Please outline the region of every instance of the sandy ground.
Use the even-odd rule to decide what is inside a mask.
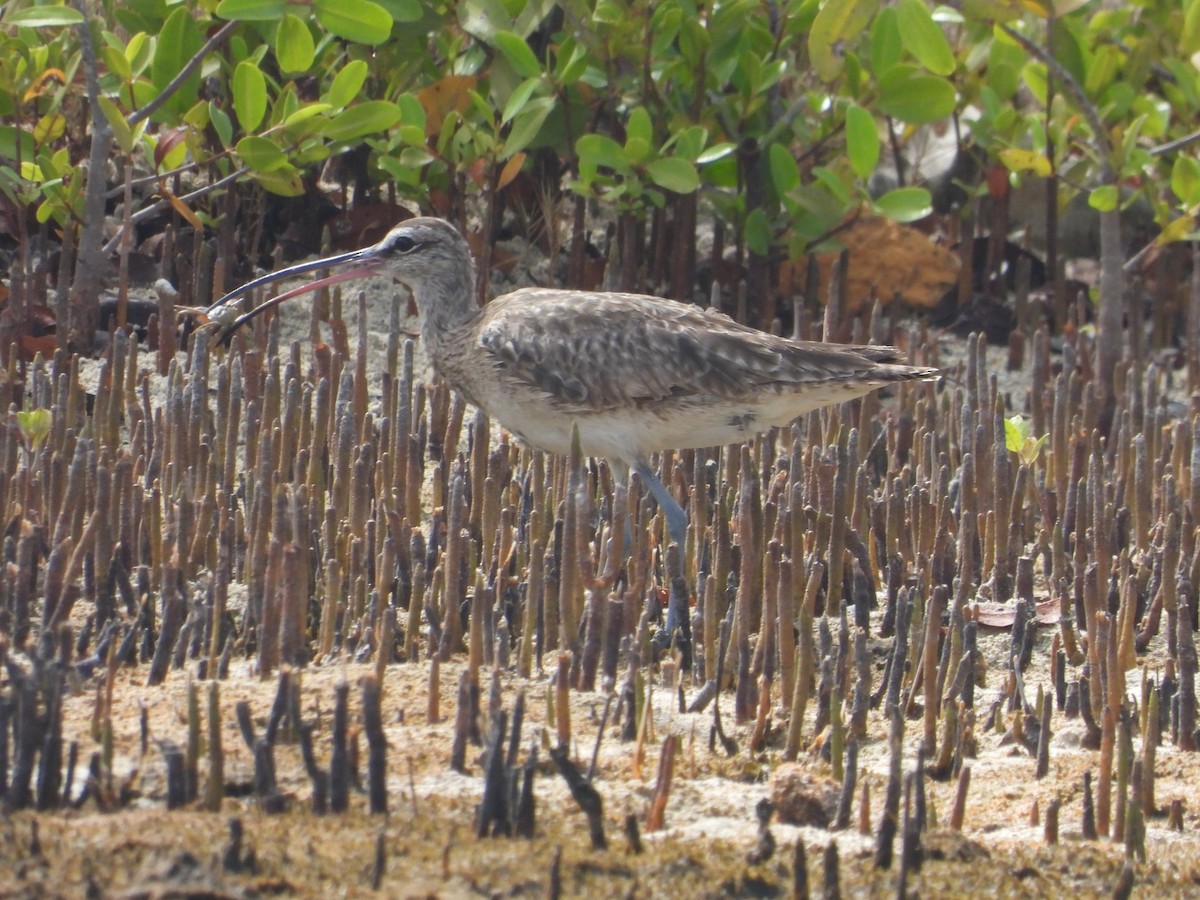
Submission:
[[[845,896],[896,896],[896,867],[880,871],[873,866],[874,835],[772,822],[777,851],[768,862],[747,862],[758,833],[755,805],[769,794],[782,740],[760,755],[746,752],[750,726],[732,723],[732,697],[721,697],[725,727],[741,748],[734,758],[708,751],[711,713],[680,714],[670,690],[655,689],[654,735],[643,746],[620,742],[611,722],[602,737],[595,784],[603,799],[609,850],[591,849],[583,817],[544,752],[553,738],[545,726],[549,679],[544,673],[526,682],[502,672],[504,707],[523,689],[528,701],[524,743],[542,746],[536,783],[537,833],[534,839],[476,839],[473,816],[483,790],[478,746],[469,748],[467,775],[448,768],[459,663],[442,666],[439,722],[427,721],[428,662],[400,664],[385,671],[383,710],[387,737],[389,816],[370,816],[364,795],[356,793],[346,814],[315,816],[307,811],[311,789],[294,742],[277,747],[278,782],[289,803],[284,813],[271,816],[248,794],[254,762],[238,731],[233,711],[238,700],[249,701],[261,730],[275,692],[275,682],[261,680],[242,662],[220,686],[227,794],[219,813],[165,809],[165,768],[157,740],[185,740],[187,674],[174,670],[163,687],[145,687],[145,670],[122,670],[117,676],[114,722],[114,776],[133,796],[121,811],[101,813],[91,801],[79,809],[38,815],[24,811],[0,818],[0,897],[332,896],[547,896],[558,849],[562,896],[789,896],[794,846],[805,846],[810,884],[821,887],[821,850],[837,841]],[[980,725],[963,833],[946,829],[956,784],[928,783],[932,829],[925,839],[927,862],[909,881],[909,893],[921,896],[1109,896],[1119,877],[1125,849],[1118,842],[1081,840],[1082,773],[1097,766],[1097,753],[1079,748],[1079,728],[1057,716],[1048,777],[1038,781],[1031,756]],[[1162,811],[1177,797],[1185,803],[1184,832],[1168,831],[1165,814],[1147,822],[1147,860],[1134,868],[1140,896],[1200,896],[1200,805],[1195,799],[1200,760],[1167,745],[1158,751],[1156,801]],[[303,717],[314,724],[319,764],[327,765],[334,684],[356,684],[374,668],[340,662],[300,672]],[[672,733],[681,741],[663,832],[644,835],[645,853],[632,854],[621,826],[628,813],[645,822],[664,739]],[[860,751],[860,773],[852,820],[857,824],[862,785],[869,786],[871,829],[877,827],[888,770],[886,724],[876,711]],[[585,767],[594,747],[605,697],[572,692],[572,756]],[[66,738],[90,749],[95,683],[90,681],[66,699]],[[387,301],[394,289],[376,284],[368,330],[373,355],[386,351]],[[281,346],[309,339],[308,302],[297,300],[281,315]],[[231,817],[241,821],[256,862],[238,867],[224,860]],[[1028,686],[1049,685],[1050,627],[1039,630]],[[994,672],[1007,649],[1008,632],[983,629],[980,642]],[[1060,845],[1046,846],[1042,816],[1053,798],[1061,800]],[[988,364],[1012,393],[1022,389],[1018,378],[1003,372],[1004,350],[991,349]],[[904,769],[912,769],[920,722],[909,722]],[[800,761],[823,778],[829,767],[806,748]],[[999,685],[978,688],[976,708],[983,715]],[[961,342],[946,337],[941,352],[952,365]],[[151,741],[142,755],[140,717],[144,709]],[[80,366],[84,386],[95,380],[96,366]],[[373,887],[381,845],[384,871]],[[1129,684],[1135,691],[1142,673],[1134,671]],[[351,693],[352,712],[359,710],[357,689]],[[776,729],[786,722],[777,708]]]
[[[798,840],[806,847],[812,885],[821,884],[821,850],[834,839],[842,855],[844,888],[850,896],[893,896],[897,871],[873,868],[874,836],[776,822],[770,827],[779,849],[768,863],[746,862],[757,835],[755,804],[770,793],[769,774],[780,764],[777,751],[747,755],[748,726],[733,726],[730,697],[722,697],[725,727],[743,749],[733,758],[707,750],[712,713],[680,714],[666,688],[655,689],[654,738],[643,747],[618,740],[618,725],[609,724],[601,743],[595,784],[603,799],[609,851],[591,849],[584,819],[545,755],[548,678],[501,678],[504,707],[511,709],[518,690],[527,693],[525,741],[543,745],[536,783],[537,835],[533,840],[474,837],[474,814],[483,791],[478,747],[469,748],[466,775],[448,769],[458,665],[443,666],[440,680],[441,722],[427,721],[428,663],[391,666],[385,674],[383,710],[388,747],[389,816],[369,815],[365,796],[356,791],[347,814],[315,816],[307,811],[311,792],[296,744],[281,739],[276,754],[280,790],[289,798],[287,812],[270,816],[249,796],[225,797],[220,814],[189,809],[165,811],[165,769],[157,740],[184,741],[188,676],[177,670],[162,687],[148,688],[135,669],[118,673],[114,722],[115,776],[134,796],[125,810],[102,813],[90,802],[71,812],[8,815],[2,826],[0,896],[84,896],[91,885],[110,896],[544,896],[554,851],[561,847],[564,896],[771,896],[789,891],[793,848]],[[1055,739],[1048,778],[1034,780],[1034,760],[994,732],[979,734],[963,833],[946,830],[955,784],[927,782],[932,830],[925,836],[927,863],[909,884],[922,896],[973,896],[985,888],[1003,896],[1103,896],[1115,885],[1124,853],[1119,843],[1080,840],[1082,772],[1095,766],[1095,753],[1078,749],[1078,731],[1064,729]],[[1162,817],[1148,822],[1148,862],[1137,867],[1137,880],[1158,896],[1194,896],[1200,889],[1196,810],[1188,809],[1183,835],[1168,830]],[[276,682],[257,679],[243,663],[220,685],[226,792],[247,794],[254,762],[235,725],[234,704],[249,701],[261,730]],[[342,680],[354,686],[373,666],[331,665],[300,672],[302,717],[315,724],[319,764],[327,766],[334,684]],[[663,742],[670,733],[680,740],[664,831],[644,835],[645,853],[631,854],[621,824],[628,813],[645,823]],[[1174,798],[1191,799],[1200,761],[1167,747],[1159,753],[1157,799],[1162,809]],[[860,785],[869,784],[874,829],[886,784],[887,752],[882,719],[875,714],[860,756]],[[603,697],[572,692],[572,755],[585,769],[595,743]],[[66,701],[67,739],[90,747],[91,692],[81,691]],[[224,862],[230,817],[241,820],[257,861],[252,869],[233,871]],[[1060,845],[1045,846],[1042,823],[1030,821],[1035,805],[1043,812],[1054,796],[1062,800]],[[386,868],[377,893],[371,888],[377,849],[382,839]],[[827,765],[802,753],[801,761],[816,778],[829,771]],[[141,710],[149,726],[149,752],[140,755]],[[909,723],[910,744],[920,723]],[[32,849],[34,821],[40,850]]]

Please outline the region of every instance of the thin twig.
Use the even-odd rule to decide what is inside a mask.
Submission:
[[[1050,70],[1060,82],[1086,120],[1093,133],[1092,147],[1102,166],[1101,179],[1103,183],[1114,183],[1116,175],[1112,165],[1112,149],[1108,136],[1095,105],[1075,78],[1063,65],[1046,50],[1006,24],[999,23],[1000,29]]]
[[[235,180],[248,171],[248,167],[240,167],[234,171],[218,180],[177,198],[181,202],[186,203],[204,196],[223,187],[227,184]],[[170,206],[170,200],[161,199],[129,217],[130,225],[135,224]],[[124,231],[123,227],[104,245],[103,252],[107,255],[115,249]]]
[[[203,163],[196,161],[186,163],[172,170],[152,174],[133,179],[128,183],[134,189],[195,170],[217,158],[229,152],[225,151],[210,158]],[[122,185],[109,190],[106,195],[107,200],[115,199],[124,193],[125,187],[123,183]]]
[[[221,44],[238,25],[238,21],[229,21],[219,29],[181,69],[148,104],[126,116],[126,123],[131,127],[148,118],[173,96],[173,95],[202,63],[205,56]]]
[[[1187,135],[1169,142],[1149,149],[1148,151],[1151,156],[1159,156],[1181,150],[1194,143],[1200,141],[1200,129]]]

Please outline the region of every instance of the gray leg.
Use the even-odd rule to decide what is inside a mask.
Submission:
[[[666,518],[673,547],[666,548],[666,569],[671,582],[664,626],[654,637],[653,644],[659,652],[667,650],[674,642],[681,652],[685,671],[691,671],[691,647],[690,624],[688,618],[688,600],[690,592],[683,577],[683,554],[686,543],[687,515],[644,460],[638,459],[633,467],[658,503]]]
[[[654,474],[645,460],[639,459],[634,462],[633,469],[636,472],[661,508],[666,518],[671,539],[678,544],[681,549],[685,546],[686,531],[688,520],[686,512],[674,499],[658,477]]]

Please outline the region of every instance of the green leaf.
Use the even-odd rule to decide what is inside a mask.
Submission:
[[[1089,38],[1085,36],[1078,20],[1072,19],[1056,18],[1048,38],[1048,51],[1081,84],[1092,77],[1093,60],[1088,58],[1090,54],[1087,45]],[[1117,47],[1109,47],[1113,51],[1123,55],[1125,51],[1117,51]],[[1095,48],[1100,51],[1107,45]]]
[[[626,139],[634,139],[643,141],[648,145],[653,142],[653,125],[649,114],[645,107],[635,107],[630,113],[626,125]]]
[[[626,125],[626,141],[624,146],[625,156],[628,161],[634,165],[640,165],[650,159],[653,147],[653,126],[648,111],[643,107],[639,106],[634,108],[630,113]]]
[[[1124,76],[1127,63],[1126,52],[1110,44],[1096,48],[1086,68],[1086,77],[1083,83],[1084,90],[1092,96],[1098,96],[1116,79]],[[1068,46],[1077,47],[1073,42]]]
[[[614,140],[604,135],[596,134],[587,134],[580,137],[576,142],[575,148],[581,164],[586,163],[594,168],[602,166],[613,170],[624,171],[628,170],[628,165],[623,148]]]
[[[51,410],[44,408],[24,410],[16,412],[18,429],[23,439],[31,449],[36,449],[45,439],[49,435],[53,422]]]
[[[192,56],[200,50],[203,42],[198,26],[189,7],[179,6],[166,19],[159,34],[150,70],[150,79],[156,91],[163,91]],[[196,102],[201,75],[200,69],[196,68],[163,107],[168,117],[181,114]]]
[[[424,146],[424,132],[426,125],[426,111],[416,94],[406,93],[397,98],[396,103],[401,112],[401,120],[406,128],[411,127],[421,131],[420,145]]]
[[[404,164],[396,158],[384,155],[379,158],[379,167],[396,183],[403,186],[416,187],[420,182],[420,167]]]
[[[949,75],[956,68],[956,60],[942,29],[934,20],[923,0],[900,0],[896,8],[899,31],[904,45],[912,55],[927,69],[937,75]]]
[[[679,132],[672,138],[674,151],[674,155],[680,156],[695,162],[703,154],[708,138],[708,130],[700,125],[693,125]]]
[[[628,137],[624,146],[625,156],[629,163],[635,165],[639,165],[645,163],[650,158],[652,149],[650,144],[645,140],[639,137]]]
[[[420,22],[424,16],[424,11],[420,0],[378,0],[379,4],[390,14],[394,22],[407,23],[413,23]]]
[[[241,128],[246,132],[254,131],[261,122],[266,111],[268,102],[266,80],[259,66],[245,60],[236,67],[232,80],[232,90],[234,110]]]
[[[770,251],[773,238],[770,223],[764,210],[760,207],[753,210],[747,215],[743,230],[747,247],[751,252],[760,256],[766,256]]]
[[[1190,0],[1185,11],[1183,23],[1179,41],[1179,53],[1184,56],[1190,56],[1200,49],[1200,0]]]
[[[848,187],[844,180],[829,166],[815,166],[812,171],[813,179],[824,187],[829,197],[838,203],[843,205],[849,203],[850,197]]]
[[[521,113],[535,91],[541,84],[541,77],[534,77],[525,80],[513,91],[505,105],[501,117],[501,124],[505,124]]]
[[[736,151],[736,145],[731,142],[722,142],[712,146],[707,149],[697,157],[696,161],[698,165],[708,165],[730,157]]]
[[[1048,82],[1045,64],[1031,60],[1022,67],[1022,77],[1029,91],[1040,104],[1045,105],[1048,93]]]
[[[1174,162],[1171,175],[1171,189],[1183,206],[1189,208],[1200,205],[1200,162],[1195,157],[1181,154]]]
[[[334,109],[328,103],[316,102],[301,107],[290,113],[281,123],[284,127],[289,129],[330,112]]]
[[[44,152],[41,157],[42,163],[57,177],[62,178],[72,174],[75,168],[71,162],[69,151],[64,147],[47,156]]]
[[[465,32],[488,45],[493,45],[495,35],[500,29],[510,31],[522,37],[528,37],[558,4],[556,0],[529,0],[515,3],[510,0],[461,0],[453,5],[460,25]],[[596,11],[590,15],[593,22],[599,21],[600,5],[596,5]],[[623,11],[627,17],[628,11]]]
[[[282,149],[272,141],[266,138],[257,136],[248,136],[238,142],[236,148],[238,154],[246,165],[256,173],[261,174],[280,169],[287,165],[287,158]]]
[[[222,18],[240,21],[275,21],[281,19],[286,12],[287,0],[221,0],[216,9],[216,15]]]
[[[528,79],[542,75],[542,69],[535,55],[523,38],[509,31],[496,31],[493,39],[496,46],[515,71],[523,78]]]
[[[869,56],[872,70],[877,78],[900,61],[903,49],[903,43],[900,32],[896,10],[894,7],[885,7],[878,14],[872,24],[870,32],[870,45]]]
[[[82,24],[84,20],[82,14],[72,7],[66,6],[36,6],[8,13],[3,17],[3,24],[9,26],[16,26],[32,28],[49,27],[62,27]]]
[[[333,117],[323,133],[326,138],[332,141],[349,141],[372,133],[385,131],[399,122],[401,117],[401,111],[395,103],[379,100],[372,100],[350,107]]]
[[[1116,210],[1119,203],[1118,190],[1116,184],[1100,185],[1091,191],[1088,198],[1089,206],[1101,212],[1106,212]]]
[[[1040,177],[1048,177],[1051,173],[1051,163],[1044,153],[1020,147],[1011,147],[1002,149],[998,153],[999,158],[1010,171],[1019,173],[1029,171]]]
[[[274,51],[282,72],[286,74],[301,73],[306,71],[312,66],[315,55],[315,42],[307,24],[295,15],[287,14],[280,22],[277,30]]]
[[[388,40],[391,34],[392,18],[384,8],[369,0],[314,0],[314,8],[318,21],[337,37],[363,44],[378,45]]]
[[[304,186],[300,171],[289,163],[285,164],[273,171],[264,173],[254,172],[253,176],[267,191],[282,196],[301,196],[304,192]]]
[[[924,188],[914,187],[908,187],[891,190],[876,200],[874,204],[876,211],[890,219],[902,223],[916,221],[929,215],[932,211],[932,201],[929,191]]]
[[[1024,447],[1026,439],[1029,435],[1029,424],[1022,416],[1018,415],[1004,420],[1005,446],[1009,451],[1019,453]]]
[[[556,58],[554,75],[558,83],[565,85],[573,84],[580,78],[586,69],[589,62],[587,48],[581,43],[577,42],[572,38],[568,38],[560,47]]]
[[[853,169],[860,179],[867,180],[876,169],[880,154],[880,141],[874,117],[863,108],[856,105],[849,105],[846,110],[845,119],[847,152]]]
[[[786,194],[800,184],[801,179],[798,165],[796,159],[786,145],[776,141],[770,145],[768,152],[768,160],[772,183],[777,194],[781,196]]]
[[[879,5],[879,0],[828,0],[815,17],[808,39],[809,54],[818,75],[825,81],[833,81],[842,69],[841,48],[867,28]]]
[[[699,176],[694,166],[688,160],[678,157],[670,157],[653,161],[647,166],[646,171],[652,181],[660,187],[681,194],[687,194],[696,191],[700,185]]]
[[[986,83],[990,85],[1000,99],[1008,100],[1019,88],[1021,68],[1025,62],[1025,52],[1002,33],[998,33],[993,39],[989,48],[986,69]]]
[[[620,25],[624,20],[628,12],[622,5],[614,0],[600,0],[596,4],[593,13],[593,21],[607,25]]]
[[[994,20],[998,22],[1010,22],[1020,18],[1022,10],[1025,6],[1026,0],[1015,2],[1011,0],[963,0],[962,7],[963,12],[971,21],[979,21]]]
[[[1173,117],[1173,109],[1169,102],[1151,93],[1137,96],[1132,100],[1131,113],[1143,122],[1139,135],[1159,141],[1167,137],[1167,130]]]
[[[356,98],[364,83],[368,72],[368,66],[364,60],[351,60],[336,75],[323,99],[333,108],[340,109],[346,106]]]
[[[151,61],[151,55],[153,51],[153,43],[146,33],[138,33],[131,38],[123,50],[133,74],[137,75],[142,73]]]
[[[914,124],[930,124],[946,118],[953,113],[957,100],[955,88],[949,81],[941,77],[924,73],[910,65],[897,65],[879,77],[879,93],[877,101],[880,110],[889,116]]]
[[[1196,231],[1196,216],[1188,214],[1175,219],[1168,223],[1160,232],[1156,239],[1156,244],[1163,245],[1179,241],[1195,241],[1200,240],[1200,235]]]
[[[113,47],[104,47],[101,54],[105,64],[111,73],[126,82],[132,80],[132,68],[128,59],[120,49]]]
[[[56,113],[49,113],[40,118],[35,125],[33,132],[35,141],[40,145],[55,141],[63,135],[66,125],[66,117]]]
[[[233,127],[229,115],[211,100],[208,104],[208,111],[209,119],[223,147],[229,148],[232,144],[233,134]]]
[[[530,145],[538,136],[546,119],[555,106],[556,100],[552,97],[542,97],[533,100],[525,105],[521,112],[514,117],[512,127],[504,143],[502,159],[510,158]]]
[[[127,123],[123,113],[109,97],[101,95],[97,99],[101,108],[113,131],[114,138],[125,153],[132,153],[136,143],[133,132]]]

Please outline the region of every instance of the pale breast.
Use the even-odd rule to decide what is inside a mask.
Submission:
[[[530,446],[560,455],[569,453],[573,427],[579,427],[581,448],[587,456],[613,456],[627,460],[670,449],[689,449],[720,446],[747,440],[773,426],[785,426],[798,417],[823,405],[855,399],[877,386],[862,383],[824,384],[819,390],[793,391],[770,391],[751,399],[734,401],[708,396],[681,398],[671,402],[593,411],[564,411],[525,390],[506,390],[503,377],[487,385],[476,382],[472,389],[474,400],[488,415]]]

